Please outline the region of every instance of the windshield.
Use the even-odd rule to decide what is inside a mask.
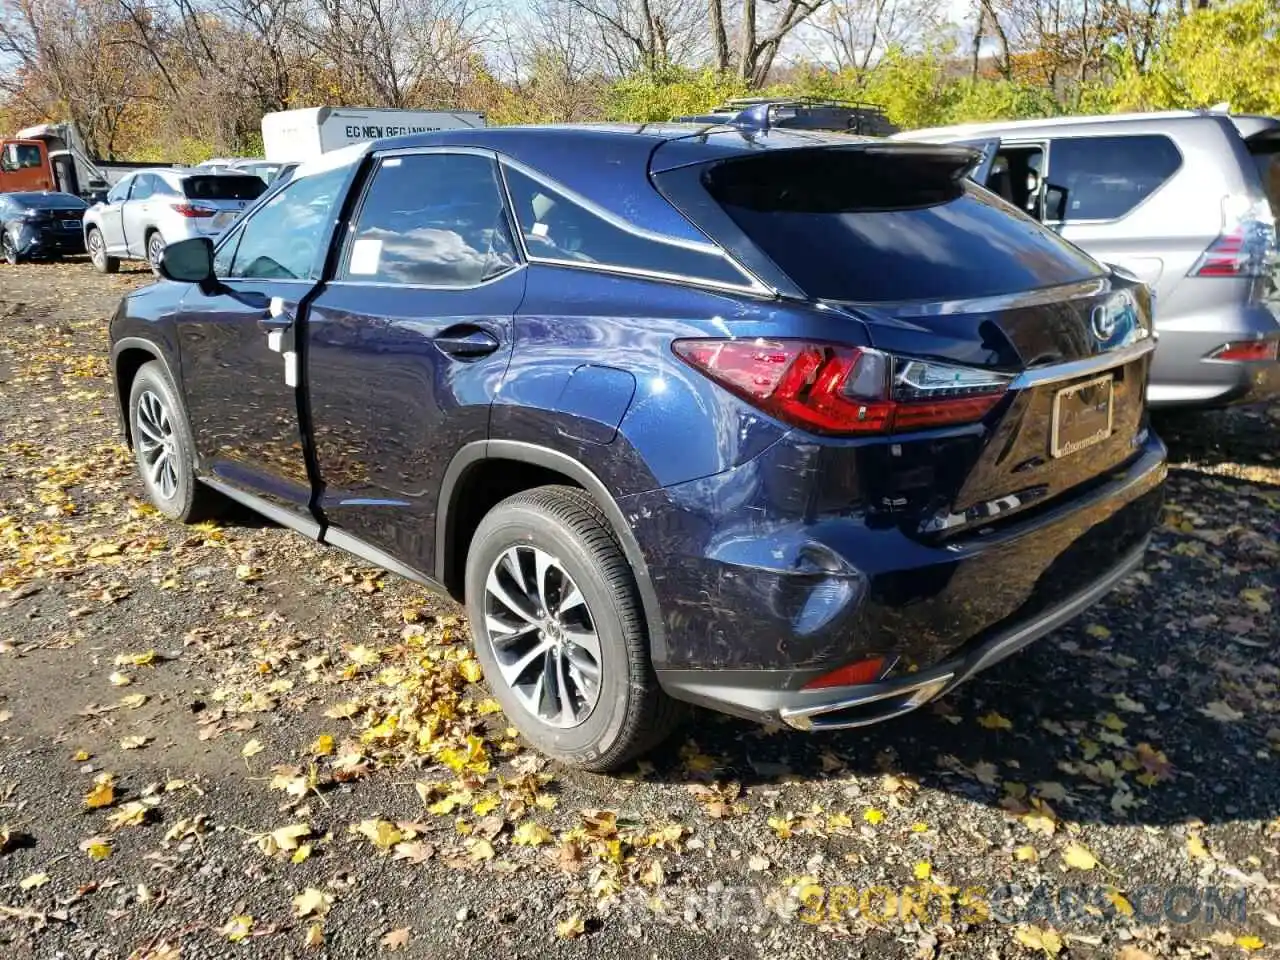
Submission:
[[[185,196],[191,199],[224,200],[254,200],[265,190],[266,185],[261,178],[251,175],[239,175],[221,174],[215,175],[186,177],[183,181],[183,188]]]
[[[1102,269],[1086,254],[988,192],[957,176],[954,160],[939,154],[826,149],[783,151],[712,164],[703,175],[703,185],[737,226],[811,297],[821,299],[869,302],[970,299],[1065,284],[1100,275]]]

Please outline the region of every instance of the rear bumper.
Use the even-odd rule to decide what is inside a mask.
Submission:
[[[1074,618],[1107,594],[1122,580],[1141,566],[1146,547],[1145,541],[1087,588],[1024,624],[1002,631],[979,644],[963,656],[926,670],[897,679],[845,688],[834,695],[831,689],[803,692],[787,696],[777,709],[780,719],[791,727],[801,730],[830,730],[860,727],[903,715],[947,693],[977,673],[997,663]]]
[[[19,256],[32,258],[79,254],[85,251],[83,233],[50,229],[23,224],[9,229]]]
[[[1280,338],[1280,323],[1270,308],[1262,303],[1225,308],[1211,313],[1175,316],[1157,321],[1160,338],[1153,362],[1147,396],[1148,404],[1153,407],[1218,406],[1266,401],[1280,394],[1280,364],[1268,362],[1244,363],[1207,359],[1212,352],[1226,343],[1267,338]]]
[[[986,533],[932,546],[910,542],[895,528],[870,531],[854,517],[842,520],[858,534],[842,538],[831,529],[839,521],[821,521],[809,529],[812,559],[828,568],[779,571],[721,563],[701,579],[706,586],[694,597],[663,596],[672,583],[669,568],[649,562],[664,613],[665,650],[654,653],[658,679],[671,696],[730,714],[807,729],[862,726],[911,711],[1068,621],[1107,593],[1138,565],[1161,510],[1165,472],[1163,443],[1151,435],[1135,457],[1092,490]],[[804,684],[842,665],[875,656],[897,665],[883,680],[870,684],[804,691]],[[786,552],[786,542],[772,541],[762,527],[757,558]],[[840,542],[841,571],[816,547],[820,537],[826,550]]]

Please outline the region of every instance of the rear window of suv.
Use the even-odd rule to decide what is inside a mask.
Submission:
[[[866,302],[969,299],[1065,284],[1100,275],[1098,263],[1054,233],[969,183],[956,166],[955,155],[834,148],[819,150],[790,150],[721,162],[708,167],[702,177],[704,187],[742,231],[809,296],[820,299]]]
[[[260,177],[253,175],[221,175],[192,176],[184,179],[183,186],[185,196],[190,199],[221,200],[253,200],[265,191],[267,185]]]

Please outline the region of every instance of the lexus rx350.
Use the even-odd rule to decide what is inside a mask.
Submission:
[[[1148,429],[1143,397],[1153,345],[1148,294],[965,178],[978,156],[972,149],[792,132],[678,125],[450,130],[349,148],[298,168],[219,239],[170,243],[161,259],[162,281],[126,297],[112,323],[112,360],[122,418],[149,495],[167,516],[190,521],[229,496],[298,531],[464,600],[487,681],[513,723],[546,754],[591,769],[613,768],[664,738],[687,702],[808,731],[858,726],[911,711],[1077,614],[1137,567],[1161,506],[1165,449]]]

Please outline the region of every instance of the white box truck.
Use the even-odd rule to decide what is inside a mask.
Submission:
[[[317,107],[268,113],[261,119],[265,159],[272,162],[291,163],[305,162],[328,152],[348,145],[389,137],[447,129],[485,127],[485,119],[482,113],[471,111],[425,111],[396,109]]]

